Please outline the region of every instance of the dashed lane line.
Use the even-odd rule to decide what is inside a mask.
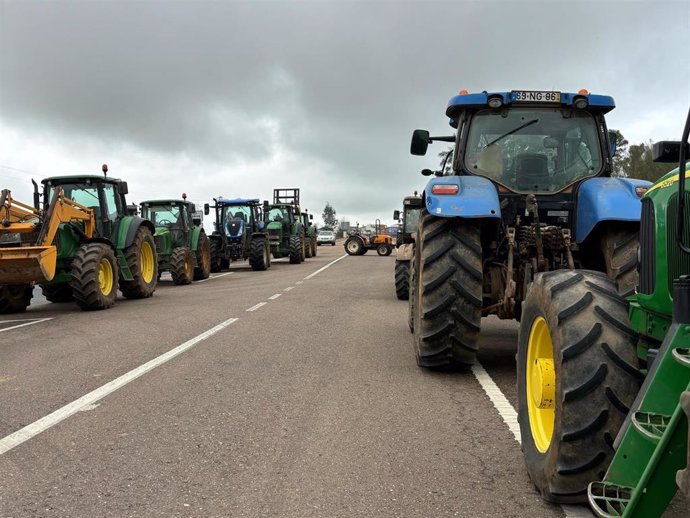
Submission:
[[[267,304],[267,302],[260,302],[251,307],[245,310],[248,312],[252,312],[257,310],[263,306]]]
[[[292,286],[285,288],[284,291],[287,292],[292,291],[290,290],[294,289],[294,286]]]
[[[217,275],[211,276],[206,279],[201,279],[203,280],[196,281],[197,283],[215,279],[221,277],[228,275],[234,274],[236,272],[224,272],[226,273],[221,273]]]
[[[273,295],[267,298],[270,300],[275,300],[281,296],[282,294],[280,293],[278,293]]]
[[[329,263],[323,267],[304,278],[304,280],[308,280],[312,278],[328,268],[339,261],[349,256],[346,254]]]
[[[7,323],[22,322],[22,323],[0,329],[0,333],[3,332],[8,331],[19,328],[41,323],[52,320],[52,316],[51,318],[29,319],[0,320],[0,325]]]
[[[237,321],[239,318],[230,318],[172,349],[165,353],[134,369],[44,417],[7,436],[0,440],[0,455],[6,453],[24,442],[45,431],[85,408],[93,405],[98,401],[152,370],[160,366],[222,330]]]
[[[500,389],[482,366],[477,362],[472,368],[472,372],[504,422],[508,427],[517,442],[521,445],[521,439],[517,413]],[[567,518],[592,518],[593,514],[585,507],[563,504],[561,507]]]

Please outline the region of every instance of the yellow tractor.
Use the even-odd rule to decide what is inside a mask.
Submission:
[[[344,243],[345,252],[349,255],[364,255],[369,250],[376,250],[379,256],[387,256],[391,254],[394,246],[392,237],[388,234],[385,226],[377,218],[375,226],[375,231],[373,235],[367,235],[366,233],[360,232],[359,227],[354,231],[350,235]]]

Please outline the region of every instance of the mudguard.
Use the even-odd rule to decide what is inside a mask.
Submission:
[[[189,243],[191,251],[196,251],[198,247],[200,234],[203,229],[200,225],[197,227],[193,227],[190,232],[190,243]]]
[[[639,222],[641,215],[641,199],[636,193],[636,187],[648,187],[653,184],[648,181],[624,178],[592,178],[582,182],[578,191],[575,239],[577,243],[582,243],[599,223],[603,221],[616,221]]]
[[[407,244],[403,244],[398,247],[396,251],[396,261],[411,261],[414,255],[414,245],[412,242]]]
[[[490,218],[501,218],[500,203],[495,185],[487,178],[476,176],[445,176],[431,179],[428,183],[424,192],[424,202],[429,213],[439,217]],[[433,194],[432,188],[436,185],[458,185],[458,193],[453,195],[443,194]]]
[[[146,219],[136,216],[125,216],[118,220],[112,236],[112,240],[114,245],[117,250],[121,250],[128,247],[133,243],[137,230],[143,225],[150,229],[152,236],[155,232],[155,228],[152,222]]]

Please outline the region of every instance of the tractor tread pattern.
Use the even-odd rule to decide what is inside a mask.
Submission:
[[[250,244],[249,257],[249,264],[253,271],[266,271],[270,265],[270,250],[267,251],[267,242],[266,238],[262,236],[263,237],[253,237]]]
[[[24,312],[30,304],[31,299],[33,296],[33,288],[31,284],[24,284],[20,285],[0,285],[0,314],[8,314]]]
[[[70,284],[75,302],[82,309],[87,311],[107,309],[115,304],[117,291],[118,271],[117,262],[114,251],[106,244],[92,242],[82,245],[75,254],[71,265],[71,273],[72,279]],[[101,291],[99,280],[99,267],[102,259],[107,259],[111,264],[113,276],[113,283],[111,293],[105,296]]]
[[[210,272],[215,273],[219,273],[222,269],[222,255],[221,244],[219,239],[211,239],[209,249],[210,247]]]
[[[132,281],[119,280],[119,284],[120,290],[125,297],[131,299],[138,299],[147,298],[152,296],[156,288],[158,276],[158,268],[156,256],[156,246],[151,231],[146,227],[142,225],[137,230],[132,244],[124,250],[125,259],[133,277]],[[154,269],[151,281],[147,283],[143,278],[139,262],[140,262],[139,256],[141,248],[146,241],[153,253],[153,263]]]
[[[301,240],[299,235],[292,235],[289,239],[289,264],[298,264],[303,261],[301,257],[302,251],[302,247]]]
[[[209,278],[210,274],[210,240],[202,228],[199,236],[197,245],[196,258],[197,265],[194,269],[193,280],[203,280]],[[204,264],[204,251],[208,256],[208,264]]]
[[[409,261],[396,261],[395,265],[394,276],[396,297],[400,300],[408,300],[409,296],[409,277],[410,273],[409,266]]]
[[[174,249],[173,248],[170,259],[170,271],[174,285],[186,285],[191,283],[194,275],[190,275],[186,267],[186,263],[191,260],[191,252],[185,247],[178,247]]]
[[[627,296],[634,293],[638,282],[637,262],[638,258],[639,238],[639,228],[627,228],[606,232],[601,239],[601,245],[606,266],[606,272],[609,277],[615,281],[618,287],[618,292],[620,295]]]

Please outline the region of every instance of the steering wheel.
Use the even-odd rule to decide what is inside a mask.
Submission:
[[[156,224],[161,225],[172,225],[172,222],[166,219],[165,220],[161,220]]]

